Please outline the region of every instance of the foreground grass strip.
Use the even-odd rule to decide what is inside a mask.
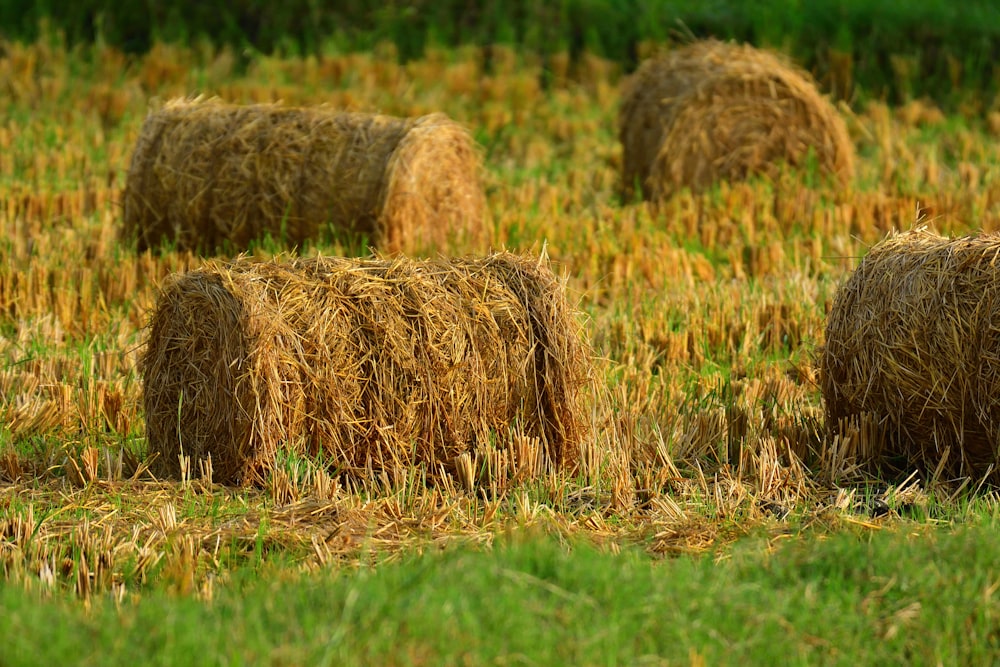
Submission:
[[[1000,577],[993,566],[1000,543],[994,520],[966,527],[835,534],[826,539],[789,541],[776,549],[765,539],[747,538],[721,560],[707,557],[652,561],[636,549],[613,555],[579,545],[569,551],[549,538],[514,541],[489,552],[460,549],[425,554],[373,570],[302,575],[277,572],[240,572],[208,602],[157,592],[118,607],[106,599],[97,599],[89,610],[60,598],[41,598],[12,587],[0,588],[0,632],[6,639],[0,662],[6,665],[51,664],[500,664],[688,664],[705,660],[709,664],[991,664],[1000,659]]]

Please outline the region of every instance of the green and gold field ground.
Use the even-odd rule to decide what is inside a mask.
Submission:
[[[540,61],[497,47],[488,72],[477,49],[440,50],[401,65],[392,50],[304,59],[253,57],[244,69],[231,51],[158,45],[141,59],[104,47],[71,50],[48,37],[35,45],[4,44],[0,65],[0,258],[0,595],[3,605],[1,664],[135,664],[486,664],[717,664],[742,660],[850,663],[870,649],[873,663],[983,663],[1000,659],[1000,600],[995,570],[997,497],[947,479],[875,479],[852,464],[869,444],[864,431],[831,441],[824,420],[817,365],[828,309],[838,286],[869,248],[888,232],[925,224],[948,235],[1000,229],[1000,115],[945,116],[928,104],[842,106],[859,157],[857,178],[845,189],[826,186],[815,173],[786,173],[775,182],[728,183],[700,196],[678,194],[658,210],[617,197],[622,152],[615,133],[621,70],[597,57],[554,58],[543,90]],[[145,113],[159,101],[196,92],[236,102],[281,101],[408,116],[442,111],[470,128],[483,148],[495,247],[549,256],[567,281],[600,362],[584,464],[574,475],[524,476],[512,463],[471,492],[447,483],[428,488],[417,469],[358,482],[341,480],[310,460],[284,459],[264,489],[222,487],[203,480],[159,481],[148,473],[138,362],[158,284],[171,273],[201,265],[205,258],[185,253],[137,254],[117,241],[127,163]],[[341,254],[348,248],[316,244],[300,254]],[[252,251],[262,258],[285,250],[269,242]]]

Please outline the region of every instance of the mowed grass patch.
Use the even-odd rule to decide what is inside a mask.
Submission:
[[[155,591],[135,603],[115,604],[106,598],[95,599],[89,611],[60,597],[43,597],[13,586],[0,589],[5,664],[189,665],[288,664],[334,665],[367,664],[989,664],[1000,658],[1000,598],[992,557],[1000,547],[995,512],[981,512],[967,525],[935,530],[912,525],[885,532],[862,527],[817,539],[791,541],[759,536],[745,538],[721,555],[655,561],[636,548],[601,550],[575,541],[569,545],[533,532],[508,538],[491,550],[460,547],[409,555],[398,562],[362,569],[325,569],[309,574],[257,569],[238,571],[207,600]],[[45,641],[39,641],[37,628],[48,628]]]

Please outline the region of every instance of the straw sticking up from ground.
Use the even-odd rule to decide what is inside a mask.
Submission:
[[[619,137],[624,149],[622,193],[626,200],[633,198],[637,184],[646,199],[662,200],[684,187],[700,192],[720,180],[739,180],[755,174],[773,175],[784,164],[804,168],[811,153],[820,169],[845,184],[853,175],[853,146],[844,123],[833,106],[817,90],[810,76],[775,54],[752,47],[709,40],[682,47],[646,62],[624,83],[619,118]]]
[[[291,245],[331,235],[370,242],[384,252],[441,249],[450,243],[478,250],[486,241],[486,203],[481,185],[481,156],[467,130],[440,113],[414,118],[341,112],[323,106],[300,108],[271,104],[243,106],[226,104],[214,99],[178,99],[147,116],[134,149],[124,195],[123,238],[136,241],[140,251],[165,243],[183,249],[211,251],[225,247],[244,251],[252,241],[269,237]]]
[[[919,466],[927,475],[990,477],[994,483],[1000,478],[995,473],[1000,435],[1000,280],[1000,236],[986,235],[949,239],[922,229],[891,235],[873,248],[837,294],[826,328],[826,340],[821,359],[821,380],[828,427],[834,436],[861,423],[879,429],[881,446],[868,454],[872,461],[891,467]]]
[[[373,470],[406,469],[422,464],[428,475],[459,472],[459,458],[491,443],[501,446],[509,439],[532,439],[549,467],[574,468],[585,430],[582,391],[590,376],[590,356],[577,316],[566,301],[564,286],[543,261],[502,252],[482,258],[441,260],[320,258],[260,263],[242,259],[176,275],[164,288],[154,312],[142,367],[148,440],[159,474],[181,477],[180,456],[188,456],[193,470],[210,455],[216,482],[262,482],[279,452],[311,457],[349,474],[364,475]]]

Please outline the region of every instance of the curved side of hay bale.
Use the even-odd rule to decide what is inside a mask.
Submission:
[[[432,228],[431,243],[449,238],[449,225],[462,224],[481,232],[486,210],[481,183],[481,161],[470,136],[457,124],[437,114],[435,125],[448,128],[447,134],[421,131],[424,121],[369,114],[340,112],[322,107],[288,108],[273,104],[242,106],[201,99],[172,101],[146,118],[133,154],[124,194],[123,238],[136,240],[140,251],[167,243],[182,249],[215,250],[228,244],[234,249],[245,249],[251,241],[269,236],[298,245],[331,230],[357,239],[363,238],[389,252],[408,249],[411,239],[422,239],[421,226]],[[411,155],[433,154],[434,159],[418,160],[408,181],[399,177]],[[398,202],[405,194],[412,201],[407,208]],[[400,215],[420,211],[410,221]]]
[[[947,452],[941,471],[950,476],[981,476],[997,465],[1000,442],[1000,372],[1000,236],[985,236],[948,239],[920,230],[888,237],[872,249],[837,294],[826,327],[826,339],[821,358],[821,382],[830,437],[837,435],[841,425],[867,414],[881,433],[882,450],[872,453],[876,463],[886,464],[897,458],[933,474]]]
[[[217,482],[257,482],[265,478],[277,451],[322,458],[346,473],[423,463],[429,476],[454,471],[457,457],[517,432],[540,440],[550,465],[572,467],[586,430],[581,399],[590,371],[589,355],[575,314],[566,302],[562,282],[543,264],[516,255],[500,254],[478,259],[422,261],[402,258],[363,260],[321,258],[281,263],[240,260],[227,264],[216,263],[174,278],[164,289],[153,316],[142,368],[149,448],[160,457],[155,472],[178,477],[180,448],[195,461],[211,455]]]
[[[697,193],[721,179],[737,180],[753,175],[772,175],[783,164],[802,168],[811,152],[822,172],[845,184],[853,175],[853,145],[840,114],[817,90],[810,76],[775,54],[745,46],[709,40],[678,49],[664,57],[644,64],[625,88],[626,97],[620,116],[620,136],[623,146],[623,195],[629,197],[636,182],[643,184],[646,199],[661,200],[686,187]]]

